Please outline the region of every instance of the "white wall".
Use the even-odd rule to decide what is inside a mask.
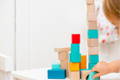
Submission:
[[[11,57],[10,60],[11,66],[9,67],[13,68],[14,67],[13,63],[14,65],[14,59],[15,51],[14,53],[15,49],[15,0],[0,0],[0,52],[4,53],[3,54]]]
[[[34,68],[45,67],[49,66],[54,62],[56,62],[57,56],[56,58],[57,54],[54,52],[54,48],[59,47],[66,47],[70,46],[71,36],[72,33],[81,33],[82,37],[82,49],[82,53],[86,53],[86,36],[85,38],[86,32],[86,8],[86,1],[84,0],[16,0],[17,5],[16,9],[17,15],[17,42],[16,46],[17,56],[17,69],[23,69]]]

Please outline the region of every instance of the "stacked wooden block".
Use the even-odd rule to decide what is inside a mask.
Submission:
[[[89,25],[88,30],[88,47],[89,61],[88,66],[90,70],[99,62],[99,57],[98,52],[99,54],[98,41],[98,32],[97,21],[95,9],[94,0],[87,0],[87,6],[88,20],[88,27]],[[93,80],[92,77],[98,72],[93,72],[89,74],[88,80]],[[95,80],[99,80],[101,78],[95,78],[97,79],[93,79]]]
[[[69,59],[70,57],[69,62],[70,76],[70,80],[80,80],[80,71],[81,67],[80,69],[81,65],[80,62],[81,64],[81,60],[80,47],[80,34],[73,34],[72,37],[71,51],[70,55]]]
[[[69,72],[68,68],[69,70],[68,65],[68,57],[70,49],[71,48],[55,48],[55,52],[59,53],[58,54],[58,58],[60,62],[61,68],[62,69],[66,69],[67,75],[68,78],[69,76]]]

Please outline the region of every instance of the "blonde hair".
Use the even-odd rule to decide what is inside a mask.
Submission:
[[[103,6],[104,12],[107,17],[111,17],[111,15],[115,16],[115,17],[120,19],[120,0],[104,0],[104,2]]]

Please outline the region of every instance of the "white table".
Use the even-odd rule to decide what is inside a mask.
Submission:
[[[48,80],[47,77],[47,70],[49,69],[42,68],[40,69],[27,70],[21,71],[17,71],[13,72],[13,76],[15,80]],[[101,80],[120,80],[120,74],[112,73],[113,74],[106,75],[101,77]],[[59,79],[60,80],[67,80],[65,79]],[[58,80],[58,79],[54,79],[54,80]],[[49,78],[49,80],[50,80],[50,79]],[[51,80],[52,80],[52,79],[51,78]]]

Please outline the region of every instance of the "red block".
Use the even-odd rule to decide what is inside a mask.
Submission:
[[[72,44],[80,44],[80,34],[72,34]]]

